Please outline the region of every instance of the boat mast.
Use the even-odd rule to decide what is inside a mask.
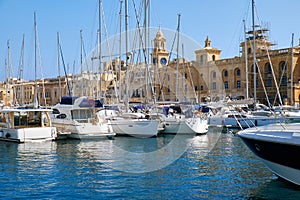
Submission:
[[[249,87],[248,72],[248,59],[247,44],[246,28],[245,20],[243,20],[244,26],[244,41],[245,39],[244,46],[245,61],[246,75],[246,99],[249,99]]]
[[[128,93],[129,95],[128,86],[129,77],[128,62],[129,57],[128,46],[128,0],[125,0],[125,52],[126,58],[125,62],[126,68],[125,92],[125,104],[126,112],[128,112],[129,108],[129,98]]]
[[[121,74],[122,60],[121,62],[122,58],[121,59],[122,51],[122,5],[123,1],[121,0],[120,3],[119,20],[120,20],[119,24],[120,22],[119,33],[120,31],[119,47],[119,67],[118,71],[119,75],[119,86],[118,90],[119,95],[117,95],[117,99],[118,97],[119,99],[118,103],[119,102],[122,100],[122,78]]]
[[[176,84],[175,97],[176,99],[174,100],[178,101],[179,100],[178,95],[178,82],[179,76],[178,72],[179,68],[179,45],[180,37],[179,39],[180,27],[180,18],[181,14],[179,12],[178,16],[178,20],[177,35],[177,53],[176,68]]]
[[[83,43],[82,34],[82,30],[80,30],[80,36],[81,50],[80,58],[81,68],[81,96],[83,96],[83,77],[84,79],[83,74]]]
[[[253,79],[254,95],[254,102],[258,101],[257,100],[256,87],[257,89],[256,80],[256,42],[255,38],[256,39],[255,22],[254,13],[254,9],[255,5],[254,0],[252,0],[252,22],[253,38]]]
[[[59,98],[60,100],[62,96],[61,81],[60,66],[60,39],[59,32],[57,32],[57,45],[58,57],[58,61],[57,59],[58,63],[58,73],[59,89]],[[67,76],[66,78],[68,78]]]
[[[23,37],[21,51],[20,67],[20,71],[19,74],[20,72],[21,88],[21,105],[24,105],[25,101],[24,103],[24,80],[23,82],[24,78],[24,55],[25,39],[25,34],[23,34]]]
[[[9,92],[11,85],[10,86],[11,82],[11,73],[10,75],[11,67],[11,62],[10,47],[10,42],[8,39],[7,43],[8,53],[8,60],[6,66],[6,103],[7,105],[9,101],[10,103],[10,95],[7,94],[11,94]]]
[[[292,47],[291,51],[292,49],[291,60],[291,73],[290,71],[291,75],[290,75],[291,77],[290,78],[291,80],[290,85],[291,83],[290,88],[291,86],[290,91],[290,105],[293,105],[293,67],[294,63],[293,65],[294,59],[294,33],[292,33]]]
[[[98,30],[99,34],[98,35],[99,39],[98,37],[98,42],[99,64],[100,80],[100,93],[99,95],[101,99],[102,97],[102,55],[101,57],[102,53],[102,49],[101,45],[102,39],[102,30],[101,26],[102,27],[101,23],[102,19],[101,12],[102,4],[102,0],[99,0],[99,22],[98,27],[99,25]]]
[[[34,52],[35,58],[35,83],[34,98],[33,107],[36,108],[38,107],[38,92],[37,75],[37,33],[36,16],[36,12],[34,12],[34,34],[35,38],[34,42],[35,54]]]

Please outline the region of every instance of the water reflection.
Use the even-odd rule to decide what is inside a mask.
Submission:
[[[221,134],[210,132],[206,135],[194,136],[184,135],[177,137],[171,135],[154,138],[143,139],[128,137],[117,137],[113,140],[85,141],[72,140],[43,143],[30,143],[20,144],[0,142],[0,182],[2,186],[0,192],[0,198],[19,198],[60,199],[72,198],[91,199],[107,198],[152,199],[156,198],[165,199],[173,198],[178,199],[260,199],[300,199],[299,188],[277,178],[259,161],[237,137],[230,134]],[[156,168],[158,170],[141,173],[136,173],[133,171],[145,171]],[[131,155],[136,155],[135,159],[131,159]],[[161,165],[170,163],[162,168]]]

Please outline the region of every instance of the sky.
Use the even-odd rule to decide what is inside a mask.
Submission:
[[[36,12],[38,43],[38,78],[58,77],[57,50],[57,32],[60,36],[60,43],[63,54],[64,64],[69,72],[80,72],[81,43],[80,30],[82,30],[82,39],[84,46],[84,55],[89,54],[97,43],[98,16],[98,6],[99,0],[0,0],[0,64],[1,70],[0,81],[5,80],[7,62],[13,67],[9,73],[18,78],[18,67],[21,60],[21,48],[23,35],[25,36],[24,49],[24,79],[29,80],[34,80],[34,12]],[[211,46],[222,50],[221,58],[228,58],[241,55],[239,44],[244,40],[244,20],[248,30],[251,30],[251,0],[216,0],[212,1],[206,0],[150,0],[150,26],[176,32],[178,21],[178,16],[180,12],[180,33],[194,42],[198,48],[203,48],[206,37],[211,38]],[[275,43],[274,49],[291,47],[292,33],[294,33],[294,44],[298,45],[300,35],[299,16],[300,0],[255,0],[255,18],[256,24],[266,26],[270,29],[269,40]],[[109,38],[119,33],[119,22],[120,0],[102,0],[103,12],[102,18],[103,38]],[[135,28],[136,18],[134,12],[134,4],[139,7],[139,0],[129,0],[129,29]],[[191,55],[187,58],[193,61],[194,49],[187,49],[185,55]],[[167,37],[167,43],[172,44],[172,37]],[[8,40],[10,48],[8,52]]]

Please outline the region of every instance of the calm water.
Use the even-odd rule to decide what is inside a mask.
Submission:
[[[20,144],[0,142],[0,199],[20,198],[33,199],[160,199],[300,199],[300,188],[279,179],[267,170],[261,163],[243,144],[238,137],[230,134],[220,134],[211,132],[204,136],[161,136],[156,138],[142,139],[127,137],[117,137],[113,140],[95,141],[64,141]]]

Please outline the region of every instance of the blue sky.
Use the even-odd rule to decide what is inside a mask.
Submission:
[[[57,64],[57,32],[60,32],[60,39],[66,65],[72,68],[75,62],[75,71],[78,71],[80,60],[80,30],[83,30],[83,38],[85,49],[87,53],[93,49],[96,43],[96,38],[98,23],[98,0],[0,0],[0,63],[1,69],[0,80],[5,80],[5,62],[8,56],[7,45],[7,41],[10,40],[10,50],[11,60],[13,68],[12,72],[15,77],[17,76],[17,70],[20,57],[22,37],[25,33],[24,66],[24,73],[25,79],[33,79],[34,51],[34,37],[33,14],[35,10],[37,14],[38,41],[40,52],[40,57],[43,75],[39,73],[39,77],[54,77],[58,75]],[[246,19],[246,25],[250,30],[251,22],[251,0],[216,0],[212,1],[204,0],[151,0],[151,26],[158,27],[158,26],[175,31],[177,26],[177,14],[181,12],[181,32],[193,40],[197,42],[200,48],[204,46],[204,41],[207,36],[211,39],[211,46],[222,50],[221,58],[235,57],[239,55],[239,44],[243,39],[243,24],[242,19]],[[286,48],[291,46],[291,35],[295,32],[295,44],[298,44],[298,39],[300,36],[300,26],[298,25],[300,2],[299,0],[256,0],[256,24],[267,23],[271,31],[269,40],[278,44],[273,48]],[[118,17],[120,2],[119,0],[103,0],[103,6],[105,17],[105,22],[108,35],[111,36],[118,33]],[[132,4],[133,1],[139,6],[139,0],[129,0],[130,8],[129,19],[131,28],[135,20]]]

